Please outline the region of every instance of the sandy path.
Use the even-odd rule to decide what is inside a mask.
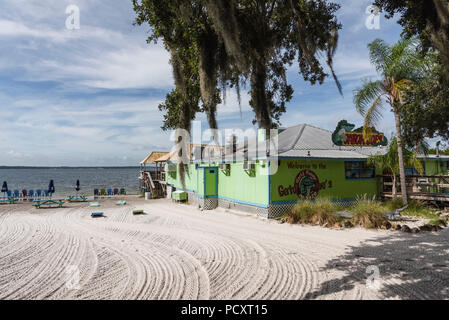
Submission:
[[[128,199],[128,206],[118,207],[110,200],[103,201],[99,211],[105,212],[107,218],[91,219],[92,209],[85,204],[70,204],[61,209],[33,209],[29,203],[10,206],[0,206],[0,299],[384,299],[449,299],[449,232],[409,235],[392,232],[381,232],[358,229],[341,231],[279,224],[275,222],[220,211],[201,212],[192,207],[173,204],[164,200],[146,202],[139,199]],[[375,289],[366,286],[367,266],[376,266],[379,270],[379,287]],[[70,265],[79,269],[79,288],[67,288]],[[136,208],[146,209],[147,215],[133,216],[131,212]]]

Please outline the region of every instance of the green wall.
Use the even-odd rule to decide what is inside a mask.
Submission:
[[[267,207],[269,203],[268,180],[267,172],[268,168],[268,164],[256,163],[254,171],[247,171],[243,170],[243,162],[232,163],[230,170],[220,170],[218,163],[206,164],[201,164],[199,169],[195,169],[195,164],[190,164],[186,172],[185,187],[186,191],[195,191],[200,197],[204,195],[204,178],[207,182],[206,187],[207,196],[216,193],[214,182],[213,174],[206,174],[211,171],[207,168],[205,177],[204,170],[200,167],[210,167],[218,171],[218,197],[222,199],[227,200],[264,207]],[[166,182],[178,188],[182,188],[179,173],[166,174]]]
[[[370,197],[377,195],[378,188],[376,179],[347,180],[345,177],[345,168],[344,161],[325,160],[281,160],[276,174],[271,177],[271,200],[273,204],[282,203],[287,203],[303,199],[296,194],[295,181],[298,177],[298,181],[305,179],[309,185],[313,195],[310,197],[315,199],[326,198],[336,200],[352,200],[359,196],[366,195]],[[309,170],[315,174],[318,179],[318,184],[314,184],[314,175],[304,174],[303,178],[297,176],[306,170]]]
[[[444,160],[424,160],[425,166],[425,174],[428,175],[446,175],[448,174],[447,165],[447,161],[446,159]],[[437,187],[428,187],[427,191],[429,192],[436,193],[441,192],[445,193],[449,192],[449,190],[444,188],[439,190]],[[431,182],[438,182],[438,179],[430,179]]]
[[[189,191],[197,191],[198,189],[198,184],[199,180],[198,173],[196,169],[194,164],[189,164],[186,171],[185,178],[185,188]],[[166,182],[171,185],[175,186],[177,188],[182,188],[182,186],[180,178],[180,174],[176,171],[174,172],[168,172],[166,175]]]
[[[446,160],[426,160],[424,161],[425,165],[425,174],[430,175],[443,175],[447,174],[447,169]]]
[[[268,182],[269,178],[267,174],[268,170],[268,164],[265,162],[260,162],[255,164],[255,170],[251,171],[247,171],[243,170],[243,162],[231,163],[231,169],[228,171],[219,170],[219,177],[218,182],[219,188],[218,193],[220,198],[227,200],[237,200],[242,203],[252,204],[260,206],[267,207],[269,203],[269,195]]]

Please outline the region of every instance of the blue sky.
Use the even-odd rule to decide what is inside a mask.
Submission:
[[[157,108],[173,85],[172,73],[168,55],[161,45],[146,44],[148,26],[133,26],[134,14],[130,0],[13,0],[0,0],[0,105],[1,141],[0,165],[77,166],[137,165],[152,150],[168,150],[171,146],[169,135],[160,129],[163,115]],[[344,97],[340,96],[333,81],[329,80],[321,86],[313,86],[303,81],[295,65],[289,71],[288,77],[295,90],[294,98],[287,107],[287,112],[282,118],[282,126],[289,126],[306,123],[332,130],[340,119],[346,119],[358,125],[362,125],[362,117],[356,113],[352,100],[352,92],[364,77],[377,77],[369,61],[367,44],[376,38],[381,38],[391,43],[399,39],[401,30],[394,20],[380,19],[380,30],[369,30],[365,27],[366,9],[371,0],[340,0],[342,6],[337,15],[343,26],[340,36],[339,48],[335,60],[335,69],[344,87]],[[243,95],[241,113],[234,92],[228,91],[226,104],[218,107],[219,128],[252,128],[253,114],[248,104],[248,94]],[[73,4],[80,8],[80,30],[68,30],[64,24],[67,18],[66,7]],[[384,119],[378,128],[389,135],[394,131],[392,114],[386,110]],[[199,115],[198,120],[205,121],[204,117]]]

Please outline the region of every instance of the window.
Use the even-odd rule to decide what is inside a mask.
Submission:
[[[414,167],[406,167],[405,170],[405,174],[408,175],[419,175],[419,174],[418,170]],[[423,169],[423,173],[425,173],[426,169],[425,171],[426,165],[425,167],[425,162],[421,161],[420,160],[421,164],[421,165]]]
[[[351,162],[345,162],[345,175],[346,179],[371,179],[375,178],[375,168],[367,165],[365,161],[353,161]]]
[[[405,174],[408,175],[417,175],[420,173],[415,169],[417,168],[406,167],[405,170]]]

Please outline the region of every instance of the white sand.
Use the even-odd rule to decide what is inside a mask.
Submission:
[[[101,201],[101,208],[89,208],[87,204],[69,204],[63,209],[34,209],[30,203],[0,206],[0,299],[385,299],[449,299],[449,231],[412,235],[388,231],[346,230],[330,230],[317,227],[294,226],[221,211],[201,212],[190,206],[172,204],[165,200],[145,201],[138,199],[127,199],[129,205],[117,207],[112,200]],[[366,267],[376,265],[380,270],[379,289],[366,287]],[[75,265],[80,269],[80,289],[69,289],[67,267]],[[144,209],[149,214],[142,216],[132,216],[132,209]],[[104,212],[108,218],[90,218],[90,212]]]

